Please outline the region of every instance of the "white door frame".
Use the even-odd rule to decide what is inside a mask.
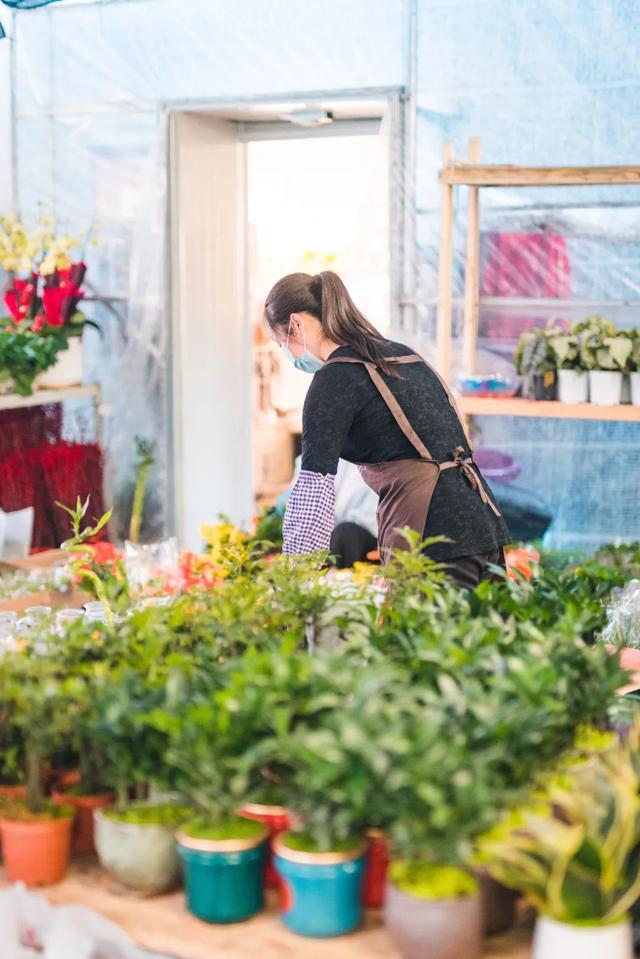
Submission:
[[[211,294],[211,277],[202,277],[203,262],[194,268],[198,290],[194,289],[194,277],[186,278],[192,257],[186,250],[190,233],[199,228],[192,222],[185,235],[187,222],[180,207],[180,158],[176,138],[181,116],[201,117],[198,123],[233,127],[233,122],[219,116],[257,101],[193,105],[168,111],[169,137],[168,175],[169,183],[167,298],[169,306],[171,355],[169,429],[170,469],[168,514],[181,546],[199,549],[197,523],[215,521],[218,512],[225,512],[234,522],[249,523],[252,515],[252,344],[250,332],[246,246],[246,141],[257,139],[372,132],[379,120],[353,118],[311,130],[278,123],[236,123],[237,151],[232,165],[239,215],[236,257],[229,262],[232,279],[219,261],[218,282],[227,282],[226,297],[235,296],[237,309],[227,309],[226,324],[216,326],[216,316],[208,312],[207,299]],[[415,256],[407,241],[415,235],[413,202],[407,203],[407,190],[415,178],[406,175],[407,138],[409,98],[400,87],[374,93],[384,103],[389,125],[389,249],[391,330],[406,330],[405,313],[415,304],[415,290],[407,290],[407,277],[414,276],[406,258]],[[228,358],[229,384],[225,403],[221,400],[219,383],[207,381],[207,364],[216,348]],[[216,202],[215,184],[204,178],[201,211],[193,203],[191,213],[197,220],[206,202]],[[192,377],[186,353],[201,346],[201,358]],[[372,98],[374,91],[347,92],[340,99],[355,101]],[[196,321],[190,337],[186,318],[201,314],[211,322]],[[329,95],[293,96],[308,105]],[[198,162],[184,155],[183,164],[195,163],[191,175],[197,175]],[[228,324],[238,323],[241,328],[231,332]],[[217,199],[223,204],[229,199],[221,194]],[[204,215],[199,226],[207,229]],[[262,100],[280,102],[281,97]]]

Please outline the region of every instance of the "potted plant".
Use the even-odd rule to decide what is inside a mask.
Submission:
[[[24,881],[28,886],[58,883],[65,875],[69,856],[73,809],[46,801],[43,787],[44,763],[68,733],[71,717],[68,711],[68,686],[74,681],[60,678],[57,665],[46,658],[35,656],[33,648],[24,652],[6,653],[0,664],[0,699],[6,712],[5,721],[16,728],[24,742],[26,774],[26,797],[6,800],[0,812],[0,830],[7,876],[11,882]]]
[[[180,865],[175,844],[175,829],[193,813],[186,807],[167,802],[151,803],[143,801],[150,783],[170,791],[171,784],[165,772],[164,754],[168,744],[167,737],[152,719],[155,712],[161,714],[171,706],[171,675],[164,661],[154,661],[154,647],[152,643],[139,663],[129,663],[111,671],[93,684],[93,708],[83,719],[83,728],[88,739],[103,756],[100,778],[117,796],[117,805],[94,809],[95,843],[101,864],[113,878],[126,887],[147,894],[155,894],[174,888],[180,880]],[[137,798],[132,804],[128,799],[132,788]]]
[[[524,892],[540,910],[534,938],[534,959],[549,959],[560,956],[564,959],[632,959],[632,936],[628,913],[640,895],[640,767],[638,761],[639,728],[637,719],[625,741],[602,742],[598,736],[594,748],[585,747],[549,777],[526,804],[514,809],[478,842],[479,858],[499,881]]]
[[[551,346],[551,337],[554,331],[551,325],[546,329],[532,328],[523,332],[517,346],[514,359],[517,373],[528,378],[528,395],[532,398],[538,400],[554,400],[556,396],[556,365],[555,356]]]
[[[599,405],[615,405],[621,403],[623,376],[632,352],[632,343],[628,336],[618,330],[615,325],[598,316],[593,316],[574,328],[581,337],[581,361],[589,372],[590,402]]]
[[[559,332],[551,334],[550,341],[551,349],[554,355],[557,368],[558,390],[558,398],[561,402],[573,404],[588,402],[589,377],[587,371],[582,364],[580,345],[580,336],[572,331],[568,333]]]

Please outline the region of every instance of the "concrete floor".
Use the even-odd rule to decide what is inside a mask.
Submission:
[[[183,892],[144,899],[114,890],[108,878],[92,863],[73,866],[65,881],[58,885],[40,890],[52,904],[78,903],[95,910],[119,925],[140,947],[184,959],[400,959],[383,928],[380,914],[369,913],[363,929],[351,935],[330,940],[315,940],[301,938],[288,931],[278,917],[275,897],[271,899],[267,911],[245,923],[229,926],[212,926],[198,920],[187,912]],[[520,928],[509,934],[488,939],[483,959],[530,959],[530,930]]]

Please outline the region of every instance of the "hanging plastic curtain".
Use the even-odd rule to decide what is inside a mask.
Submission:
[[[33,9],[44,6],[57,1],[58,0],[0,0],[8,7],[15,9]],[[7,36],[1,22],[0,25],[0,41]]]

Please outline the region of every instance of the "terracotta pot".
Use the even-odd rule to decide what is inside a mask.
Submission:
[[[53,802],[59,805],[66,805],[71,807],[76,811],[72,831],[71,852],[75,854],[88,854],[96,852],[94,837],[94,810],[115,803],[115,793],[107,793],[92,795],[71,795],[61,792],[53,792],[51,797]]]
[[[279,876],[273,864],[273,841],[277,835],[291,829],[291,820],[289,812],[285,807],[279,806],[249,803],[238,809],[238,814],[245,818],[265,824],[269,831],[269,852],[265,874],[265,885],[269,888],[279,888]]]
[[[479,896],[451,899],[429,900],[407,894],[391,883],[387,883],[384,908],[385,922],[391,937],[404,959],[476,959],[480,959],[482,951],[482,916]]]
[[[73,817],[70,813],[69,817],[35,822],[23,822],[0,818],[0,834],[2,841],[6,874],[9,882],[24,882],[27,886],[50,885],[62,881],[66,872],[69,858],[71,831]]]
[[[386,885],[387,872],[389,860],[389,850],[387,840],[382,830],[376,829],[369,829],[366,834],[369,844],[366,860],[363,883],[363,903],[368,908],[380,908],[383,904]]]
[[[508,930],[514,925],[517,897],[517,893],[509,889],[486,874],[479,874],[477,877],[479,882],[480,896],[483,919],[483,927],[485,935],[492,936]]]

